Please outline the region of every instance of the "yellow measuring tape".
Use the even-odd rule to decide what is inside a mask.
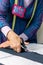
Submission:
[[[13,18],[12,29],[13,31],[15,26],[16,20],[16,15],[14,15]],[[14,3],[14,4],[18,4],[18,0],[15,0]]]
[[[31,17],[27,25],[26,24],[26,28],[28,28],[30,24],[31,23],[35,13],[37,7],[38,1],[39,0],[35,0],[34,7]],[[15,26],[16,20],[16,15],[14,15],[13,18],[12,29],[13,31]],[[18,4],[18,0],[15,0],[14,4]]]
[[[38,0],[36,0],[34,4],[34,8],[32,14],[32,15],[26,27],[27,28],[28,28],[33,18],[36,11],[37,6],[38,2]]]

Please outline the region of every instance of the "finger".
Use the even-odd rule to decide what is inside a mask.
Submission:
[[[21,48],[20,47],[18,48],[17,49],[18,54],[20,51],[21,53]]]
[[[30,43],[28,42],[24,42],[25,45],[28,45]]]
[[[17,52],[17,48],[15,47],[12,48],[12,49]]]
[[[18,53],[21,52],[21,45],[18,44],[17,47],[17,51]]]
[[[11,48],[15,51],[17,51],[17,48],[15,43],[14,45],[12,44],[11,43],[10,48]]]
[[[2,42],[4,43],[0,44],[0,48],[4,48],[9,46],[9,41],[5,41],[7,42]]]

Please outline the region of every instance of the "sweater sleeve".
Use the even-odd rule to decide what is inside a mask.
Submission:
[[[35,15],[32,21],[30,26],[19,36],[22,37],[24,40],[25,41],[29,39],[33,36],[34,36],[34,33],[35,35],[38,30],[42,22],[43,12],[43,2],[42,1],[43,0],[39,1],[36,12],[35,11]]]
[[[7,26],[9,25],[5,22],[7,21],[6,18],[8,12],[9,6],[9,0],[0,0],[0,29],[5,26]]]

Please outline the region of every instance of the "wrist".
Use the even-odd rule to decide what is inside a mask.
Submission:
[[[28,36],[24,33],[23,33],[18,36],[24,40],[24,42],[28,40]]]
[[[7,37],[9,40],[13,40],[14,42],[14,39],[18,39],[19,36],[14,32],[11,30],[10,30],[7,35]]]
[[[7,35],[8,40],[12,40],[12,39],[14,35],[13,36],[13,31],[11,30],[9,30],[7,34]]]

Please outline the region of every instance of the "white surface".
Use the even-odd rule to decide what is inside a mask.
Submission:
[[[0,63],[7,65],[43,65],[43,64],[39,63],[35,61],[31,60],[18,56],[7,53],[0,51]],[[39,44],[30,44],[26,47],[28,47],[28,51],[29,50],[32,52],[36,52],[40,54],[43,54],[43,45]]]
[[[0,61],[0,63],[7,65],[43,65],[43,64],[37,62],[31,61],[33,60],[26,59],[22,57],[11,55],[9,56],[9,54],[4,52],[0,52],[1,55],[2,53],[1,57],[5,56],[4,57],[6,58],[1,58]],[[9,57],[7,57],[8,55]],[[5,55],[4,56],[4,54],[5,54]]]
[[[3,58],[11,56],[11,54],[0,51],[0,59],[4,59]]]
[[[36,44],[32,43],[27,46],[27,47],[29,51],[38,53],[39,54],[43,55],[43,44]]]

